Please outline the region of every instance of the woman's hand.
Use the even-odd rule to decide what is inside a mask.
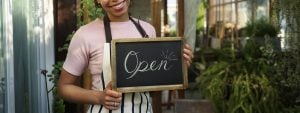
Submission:
[[[110,81],[107,86],[103,92],[102,105],[106,108],[111,110],[115,110],[118,109],[121,103],[122,98],[122,94],[116,91],[112,90],[112,85]]]
[[[186,65],[189,67],[192,62],[193,57],[193,53],[191,47],[190,48],[189,44],[185,43],[184,46],[183,51],[183,55]]]

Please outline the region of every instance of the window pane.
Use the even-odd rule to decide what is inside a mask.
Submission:
[[[239,14],[238,17],[239,22],[238,24],[238,28],[240,28],[245,27],[247,22],[251,19],[251,10],[248,2],[244,1],[245,2],[240,2],[238,5],[239,8],[238,13]]]
[[[256,13],[257,11],[256,16],[257,18],[255,19],[258,19],[262,17],[267,17],[268,19],[269,15],[269,4],[268,0],[257,0],[257,8]]]
[[[224,6],[224,10],[223,15],[224,16],[223,21],[227,23],[227,22],[232,23],[234,23],[236,19],[235,12],[235,8],[234,4],[228,4]]]

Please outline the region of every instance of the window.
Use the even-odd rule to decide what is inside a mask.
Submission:
[[[247,22],[250,21],[264,17],[268,18],[269,16],[269,0],[208,0],[209,9],[208,10],[208,18],[209,34],[218,38],[226,38],[226,36],[228,36],[226,29],[234,29],[238,30],[241,28],[245,27]]]

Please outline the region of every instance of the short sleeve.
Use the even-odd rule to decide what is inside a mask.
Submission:
[[[87,66],[88,64],[89,50],[88,45],[86,42],[86,41],[83,36],[84,36],[84,33],[80,31],[80,28],[74,35],[70,43],[68,50],[67,56],[66,58],[63,66],[64,70],[65,70],[71,74],[76,76],[80,76],[83,72]]]

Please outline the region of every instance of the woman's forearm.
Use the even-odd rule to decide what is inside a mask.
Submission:
[[[64,70],[62,70],[58,84],[58,91],[60,96],[65,100],[78,103],[95,104],[101,104],[102,102],[103,92],[101,91],[99,91],[87,89],[82,88],[76,85],[75,84],[78,77],[71,74]]]

